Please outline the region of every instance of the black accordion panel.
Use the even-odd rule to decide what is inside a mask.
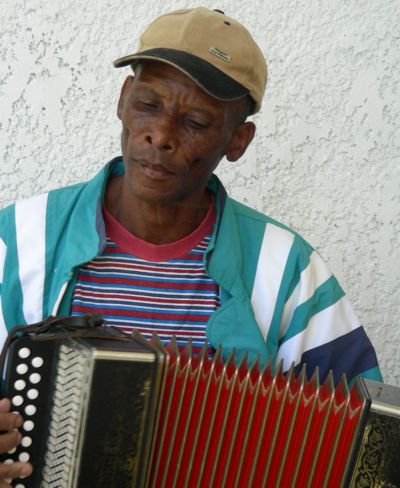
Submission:
[[[142,459],[146,455],[146,431],[153,400],[153,392],[159,369],[156,350],[110,327],[101,327],[101,333],[97,331],[87,333],[66,331],[62,326],[42,334],[25,335],[11,343],[6,359],[5,391],[12,403],[12,409],[22,414],[25,420],[21,430],[23,438],[17,449],[1,456],[2,462],[29,461],[34,465],[34,473],[28,478],[13,480],[14,488],[30,488],[95,487],[102,488],[134,486],[141,474]]]

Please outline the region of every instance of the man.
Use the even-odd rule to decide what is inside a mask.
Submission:
[[[267,77],[266,64],[261,52],[244,27],[220,12],[198,8],[173,12],[156,19],[143,34],[138,52],[115,61],[115,67],[132,65],[135,76],[128,76],[122,88],[117,113],[122,125],[122,157],[111,161],[92,181],[18,203],[0,213],[0,264],[2,268],[2,319],[4,330],[16,324],[37,322],[46,316],[101,312],[109,323],[127,330],[136,327],[146,334],[155,330],[165,339],[175,333],[182,344],[190,334],[198,346],[208,341],[213,348],[221,345],[225,356],[235,347],[238,358],[247,350],[250,360],[272,358],[275,363],[282,361],[286,371],[294,361],[297,369],[307,362],[309,374],[319,365],[321,378],[332,368],[336,382],[344,372],[351,379],[358,375],[381,379],[374,351],[352,308],[339,285],[316,252],[293,231],[229,198],[219,180],[212,174],[222,158],[235,162],[244,152],[254,137],[255,125],[246,118],[260,109]],[[10,406],[8,400],[1,402],[0,428],[5,431],[21,426],[22,418],[8,413]],[[16,477],[21,469],[30,470],[30,464],[0,465],[0,477]],[[19,440],[17,432],[10,432],[0,436],[0,449],[4,451],[13,447]]]

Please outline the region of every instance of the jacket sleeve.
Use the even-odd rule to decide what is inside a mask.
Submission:
[[[297,371],[305,364],[308,377],[318,366],[322,382],[331,369],[336,384],[344,373],[349,381],[358,376],[362,376],[381,381],[382,379],[374,349],[350,302],[339,284],[317,252],[310,248],[303,242],[304,250],[296,251],[296,259],[291,259],[294,264],[287,272],[291,274],[291,279],[285,280],[290,284],[286,289],[286,297],[280,321],[277,361],[283,360],[284,369],[288,369],[294,361]]]

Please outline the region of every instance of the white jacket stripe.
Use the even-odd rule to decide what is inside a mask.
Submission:
[[[0,297],[0,346],[1,348],[4,343],[7,335],[7,329],[5,323],[2,307],[1,299],[1,295]],[[4,267],[7,247],[2,239],[0,239],[0,282],[2,285],[4,273]]]
[[[65,282],[62,286],[52,311],[51,314],[55,316],[57,313],[63,297],[68,286],[69,282]]]
[[[3,283],[4,269],[6,254],[7,247],[3,240],[0,237],[0,283]]]
[[[267,224],[264,235],[258,262],[257,267],[251,301],[255,315],[256,320],[265,340],[271,324],[280,287],[288,258],[294,239],[294,235],[283,229],[273,224]]]
[[[300,362],[302,354],[309,350],[325,344],[336,339],[341,336],[350,332],[361,325],[348,298],[344,295],[341,299],[329,307],[314,315],[310,320],[306,329],[284,342],[279,348],[277,358],[277,364],[282,358],[284,370],[289,369],[293,361],[296,365]]]
[[[294,312],[298,306],[304,303],[312,297],[316,289],[320,286],[333,275],[317,252],[313,251],[310,257],[310,261],[307,267],[301,273],[299,282],[286,302],[283,312],[280,328],[280,339],[285,335],[292,320]]]
[[[19,275],[22,289],[23,299],[23,311],[25,319],[28,324],[42,320],[43,308],[43,300],[45,269],[45,238],[47,193],[21,202],[16,203],[15,210],[16,228],[17,244],[19,264]]]

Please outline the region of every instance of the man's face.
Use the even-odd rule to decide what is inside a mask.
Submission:
[[[128,77],[123,87],[118,107],[118,114],[123,126],[121,143],[125,168],[124,187],[132,197],[151,203],[188,203],[198,201],[204,195],[209,177],[223,156],[227,155],[228,159],[235,160],[242,154],[250,141],[242,142],[243,137],[238,134],[238,126],[245,125],[239,123],[238,114],[242,102],[221,102],[211,97],[202,90],[189,78],[176,69],[164,63],[156,62],[146,62],[139,66],[134,77]]]

